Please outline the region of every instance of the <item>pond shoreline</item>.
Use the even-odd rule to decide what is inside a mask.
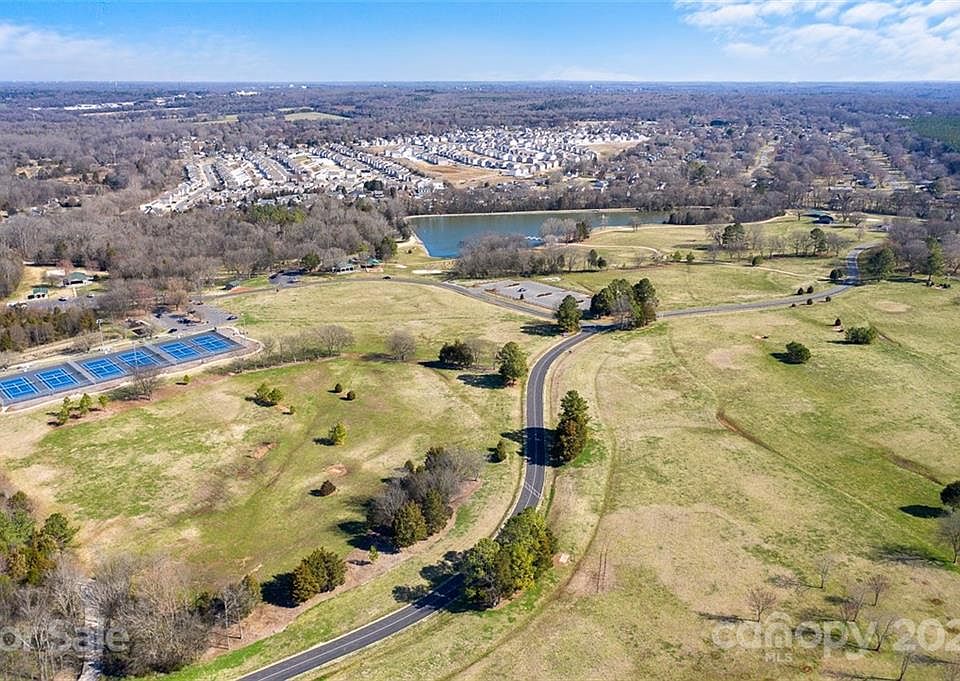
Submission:
[[[540,228],[545,221],[552,218],[565,218],[573,220],[584,220],[590,223],[594,229],[609,227],[628,226],[635,222],[642,224],[663,224],[669,214],[665,212],[638,211],[634,208],[618,209],[573,209],[557,211],[544,210],[409,216],[405,222],[421,243],[428,256],[435,258],[456,258],[464,241],[481,234],[518,234],[532,240],[540,235]]]
[[[590,208],[570,209],[537,209],[531,210],[507,211],[428,214],[420,214],[404,216],[404,220],[423,218],[443,218],[497,216],[519,215],[547,213],[552,214],[589,213],[627,213],[634,212],[642,214],[664,212],[666,211],[647,211],[636,208],[628,207],[624,208],[617,208],[595,209]]]

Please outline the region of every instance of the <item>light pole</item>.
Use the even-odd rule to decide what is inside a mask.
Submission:
[[[102,351],[104,344],[104,338],[103,334],[102,325],[103,319],[97,317],[96,322],[100,337],[100,345]]]

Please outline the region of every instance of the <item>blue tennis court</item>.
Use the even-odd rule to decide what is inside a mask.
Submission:
[[[184,343],[179,341],[173,341],[175,342],[165,343],[159,346],[162,350],[179,361],[199,357],[200,353],[195,349]]]
[[[153,366],[159,366],[160,362],[154,355],[142,350],[137,349],[118,354],[117,356],[120,361],[134,368]]]
[[[51,390],[56,391],[64,387],[78,385],[79,381],[72,375],[62,368],[58,367],[48,370],[40,371],[35,374],[38,379]]]
[[[203,350],[210,353],[218,353],[232,348],[232,344],[224,338],[218,335],[209,334],[197,336],[189,339],[194,345],[198,346]]]
[[[154,343],[144,343],[107,353],[93,355],[34,368],[26,367],[0,375],[0,404],[3,408],[19,406],[93,388],[99,390],[131,378],[144,370],[157,372],[171,370],[181,365],[204,362],[250,348],[244,343],[209,329],[192,336],[165,338]]]
[[[116,377],[124,375],[126,372],[109,359],[101,358],[81,362],[81,365],[98,379],[102,380]]]
[[[27,379],[23,377],[17,377],[0,381],[0,390],[7,399],[14,401],[38,394],[38,389]]]

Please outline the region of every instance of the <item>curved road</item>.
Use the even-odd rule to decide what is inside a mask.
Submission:
[[[357,629],[242,677],[239,681],[283,681],[296,677],[393,635],[434,614],[456,600],[460,592],[461,580],[456,576],[446,581],[421,599]],[[544,424],[544,412],[546,393],[546,377],[552,365],[576,345],[611,326],[587,326],[578,334],[566,338],[546,351],[531,368],[525,395],[525,427],[524,431],[526,462],[521,490],[511,512],[511,516],[529,507],[536,507],[542,499],[548,458],[547,440],[548,432]],[[860,253],[876,244],[870,243],[853,248],[846,258],[847,277],[842,284],[815,294],[770,300],[663,311],[658,316],[662,318],[681,317],[785,307],[798,303],[805,303],[808,297],[817,300],[841,294],[860,283],[858,260]],[[542,314],[523,305],[470,288],[448,283],[433,283],[438,286],[513,310],[553,320],[553,315],[545,310]]]
[[[423,598],[342,636],[242,677],[242,681],[278,681],[290,679],[388,637],[426,618],[447,606],[459,596],[461,589],[461,579],[455,577],[446,581]],[[544,426],[544,399],[546,392],[546,378],[551,365],[574,346],[590,337],[603,327],[587,327],[581,333],[566,338],[546,351],[533,365],[526,385],[524,447],[526,460],[522,486],[510,516],[530,507],[537,507],[542,497],[549,454],[547,447],[548,432]]]

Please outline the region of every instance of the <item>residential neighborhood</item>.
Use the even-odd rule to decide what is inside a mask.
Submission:
[[[143,213],[156,214],[185,211],[197,205],[235,205],[269,198],[283,203],[298,202],[306,194],[326,193],[341,197],[382,196],[385,191],[419,197],[444,188],[450,170],[460,169],[485,171],[492,177],[529,179],[597,158],[599,148],[625,149],[649,139],[650,123],[626,124],[619,122],[578,123],[558,128],[502,126],[452,130],[443,134],[415,134],[359,140],[350,145],[337,143],[260,146],[255,150],[242,148],[229,152],[207,152],[204,144],[184,144],[183,180],[178,186],[140,207]],[[598,189],[606,187],[601,180]]]

